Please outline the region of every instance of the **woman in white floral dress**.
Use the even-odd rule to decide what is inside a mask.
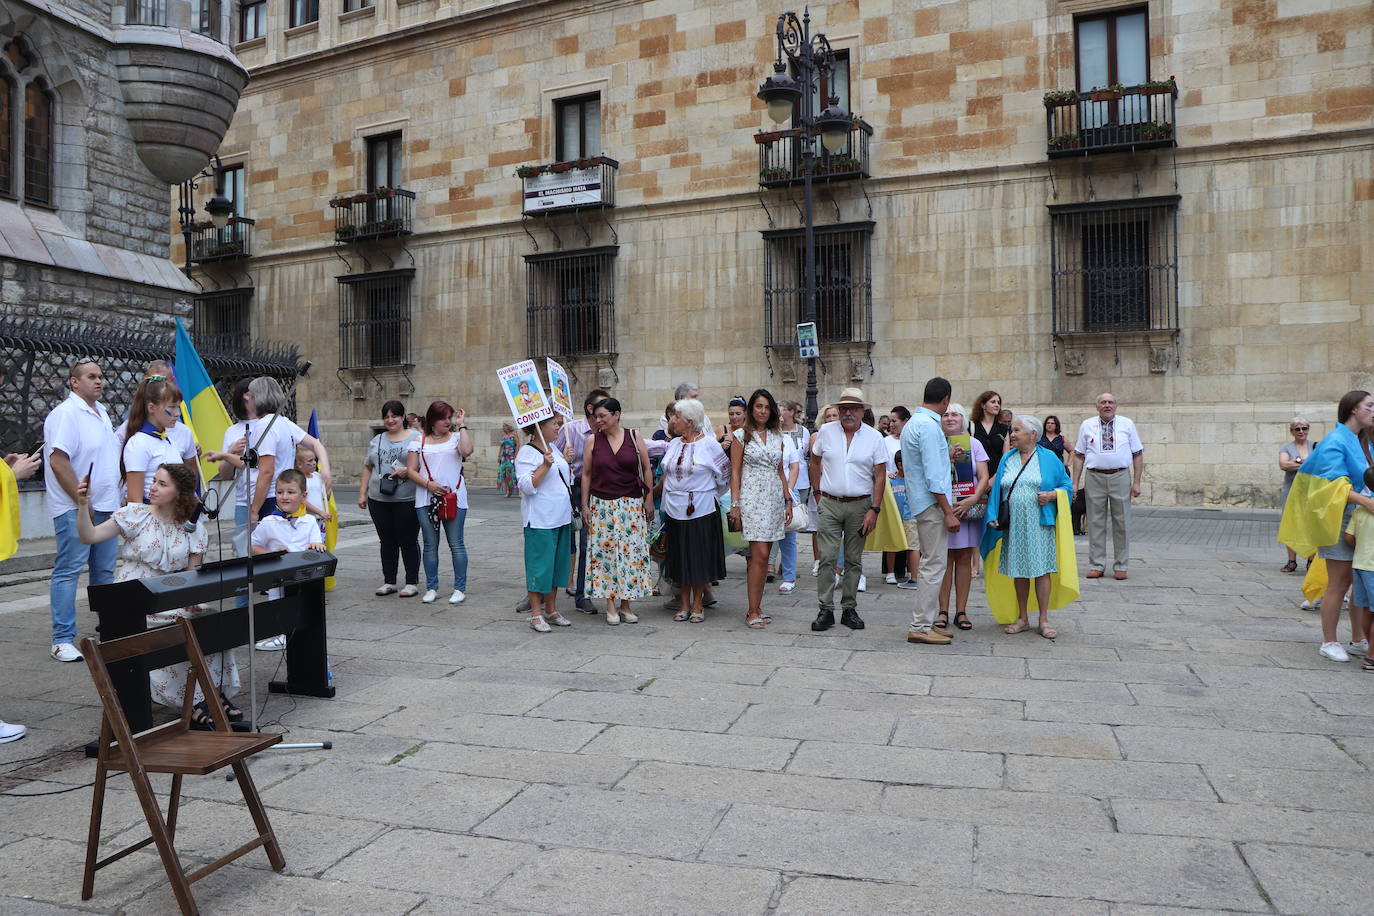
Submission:
[[[731,521],[740,525],[744,539],[750,543],[747,578],[749,608],[746,615],[747,627],[758,629],[771,622],[771,616],[763,614],[761,606],[769,556],[773,543],[782,539],[793,509],[791,493],[788,487],[784,459],[790,447],[780,428],[780,413],[771,392],[759,388],[750,396],[744,427],[734,431],[730,443],[732,505],[729,514]]]
[[[95,525],[91,517],[85,482],[78,488],[78,533],[83,543],[92,544],[120,536],[120,564],[115,581],[125,581],[193,569],[200,565],[209,537],[200,522],[191,533],[182,526],[193,516],[197,501],[195,475],[183,464],[163,464],[155,472],[146,504],[132,503],[117,510],[108,521]],[[152,699],[164,706],[180,709],[189,675],[189,663],[185,662],[149,672]],[[239,673],[232,651],[205,656],[210,678],[218,684],[228,717],[237,722],[243,714],[227,698],[237,693],[240,686]],[[191,616],[201,610],[200,605],[147,615],[149,629],[169,624],[178,617]],[[193,724],[206,728],[210,722],[200,687],[196,686]]]

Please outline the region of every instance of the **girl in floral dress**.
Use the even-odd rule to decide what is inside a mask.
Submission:
[[[503,423],[498,460],[498,484],[503,495],[507,498],[515,496],[518,491],[514,465],[517,449],[517,442],[514,429],[510,423]]]
[[[120,582],[194,569],[201,563],[208,539],[204,526],[198,522],[190,533],[183,526],[193,516],[197,503],[195,474],[183,464],[163,463],[154,474],[146,504],[132,503],[117,510],[110,519],[96,526],[90,512],[87,484],[84,480],[78,490],[78,533],[83,544],[94,544],[120,536],[120,567],[115,579]],[[152,699],[162,705],[176,709],[181,707],[189,675],[188,661],[149,672]],[[217,683],[226,712],[231,721],[242,720],[242,712],[227,700],[240,689],[239,673],[232,652],[209,654],[205,659],[211,679]],[[170,624],[178,617],[192,616],[202,610],[199,605],[147,615],[149,629]],[[194,727],[213,727],[199,685],[195,687],[196,705],[192,721]]]

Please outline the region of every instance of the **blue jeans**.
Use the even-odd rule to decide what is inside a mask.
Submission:
[[[779,577],[782,582],[796,582],[797,534],[794,532],[788,532],[781,541],[775,542],[774,549],[780,552],[780,562]]]
[[[464,539],[464,524],[467,509],[458,508],[455,519],[439,523],[443,529],[450,549],[455,580],[455,589],[463,591],[467,590],[467,569],[468,557]],[[427,507],[418,507],[416,510],[423,542],[422,559],[426,577],[426,589],[437,590],[439,585],[439,563],[438,556],[439,530],[430,522]]]
[[[77,533],[77,510],[73,509],[54,518],[57,553],[50,583],[50,596],[52,623],[52,640],[53,644],[74,642],[77,633],[75,604],[78,580],[84,568],[90,566],[89,584],[94,585],[113,583],[119,544],[118,536],[94,545],[82,544]],[[93,511],[92,516],[96,526],[108,520],[112,513]]]

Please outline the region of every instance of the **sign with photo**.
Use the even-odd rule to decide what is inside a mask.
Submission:
[[[951,463],[952,485],[952,494],[955,500],[962,499],[972,495],[976,490],[976,469],[971,448],[971,436],[966,434],[947,436]]]
[[[550,397],[552,409],[570,421],[574,416],[573,405],[571,395],[571,385],[567,371],[557,362],[551,358],[546,358],[547,374],[550,386]]]
[[[554,415],[554,411],[546,399],[534,360],[525,360],[497,370],[498,380],[510,407],[515,425],[520,428],[539,422]]]

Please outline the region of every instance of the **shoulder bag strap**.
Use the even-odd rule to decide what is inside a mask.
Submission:
[[[1003,498],[1009,498],[1012,491],[1019,480],[1021,475],[1024,473],[1030,462],[1029,460],[1025,460],[1021,468],[1015,477],[1012,484],[1007,490]]]

